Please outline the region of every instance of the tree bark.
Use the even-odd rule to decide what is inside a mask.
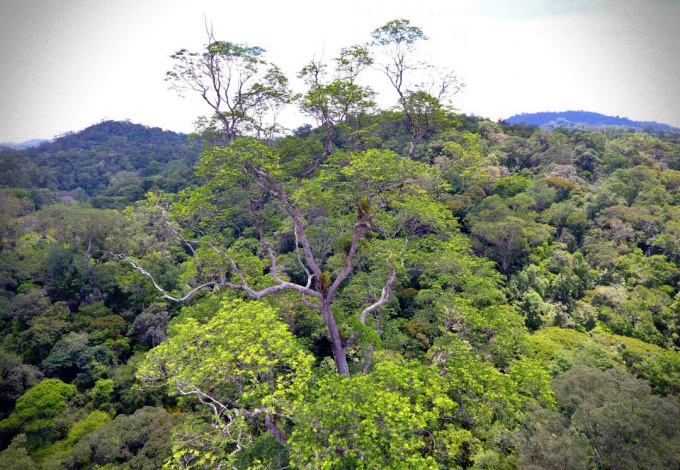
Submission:
[[[330,303],[326,298],[322,300],[321,310],[327,329],[329,333],[334,360],[338,373],[347,377],[350,377],[350,375],[346,355],[346,348],[338,329],[337,324],[331,311]]]
[[[267,430],[274,438],[278,443],[289,449],[291,449],[287,441],[287,437],[284,433],[274,422],[270,414],[265,414],[265,426]]]
[[[326,136],[324,142],[324,154],[326,157],[331,155],[333,152],[333,146],[332,142],[336,132],[335,127],[331,122],[325,123],[327,127],[327,131]]]
[[[411,139],[409,150],[408,152],[408,156],[409,158],[413,158],[415,154],[417,142],[419,141]]]

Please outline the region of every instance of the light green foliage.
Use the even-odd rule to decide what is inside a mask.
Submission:
[[[15,430],[25,433],[28,437],[29,448],[34,449],[45,443],[55,440],[62,431],[57,420],[60,414],[66,410],[69,403],[76,395],[76,387],[56,379],[45,379],[18,398],[14,411],[7,419],[0,421],[0,431]]]
[[[552,327],[539,330],[528,338],[532,351],[532,356],[542,363],[555,375],[563,373],[575,366],[579,365],[606,370],[612,368],[626,369],[636,376],[648,380],[656,393],[676,395],[680,389],[680,353],[647,343],[638,339],[603,332],[597,328],[589,334],[567,329]]]
[[[309,404],[300,411],[295,429],[291,437],[291,459],[294,464],[301,467],[308,466],[315,468],[396,468],[433,469],[438,468],[433,454],[450,452],[455,459],[456,449],[452,447],[445,449],[439,448],[438,435],[430,432],[440,416],[449,415],[455,410],[454,405],[444,394],[446,383],[434,371],[416,363],[395,363],[387,361],[378,363],[372,373],[350,379],[335,375],[325,376],[310,389]]]
[[[535,129],[456,114],[448,104],[460,85],[450,73],[439,80],[420,62],[425,33],[407,20],[393,20],[374,31],[371,44],[345,48],[328,64],[313,59],[300,73],[307,87],[294,97],[282,72],[265,60],[262,48],[213,39],[199,52],[178,51],[168,78],[174,88],[195,91],[208,103],[210,116],[199,119],[194,142],[204,150],[192,177],[195,152],[182,156],[186,138],[124,123],[105,122],[24,153],[0,157],[0,233],[0,350],[0,442],[0,467],[43,468],[502,468],[677,468],[680,322],[680,141],[675,133],[611,129]],[[396,93],[395,108],[378,110],[374,92],[360,80],[369,65],[386,75]],[[320,126],[303,125],[285,138],[274,117],[291,101]],[[105,209],[140,200],[147,191],[147,199],[122,213]],[[186,296],[190,307],[165,301]],[[168,142],[159,154],[157,141]]]
[[[102,411],[96,410],[90,413],[82,420],[76,422],[69,430],[67,437],[67,441],[72,445],[79,441],[83,436],[97,429],[111,421],[111,417]]]
[[[265,144],[253,138],[239,138],[227,147],[215,147],[203,153],[197,169],[197,175],[204,177],[210,177],[211,188],[216,189],[225,184],[235,184],[248,187],[257,177],[250,172],[241,171],[241,168],[256,169],[263,171],[273,178],[278,178],[282,177],[280,161],[278,154]]]
[[[536,361],[529,358],[522,358],[513,361],[510,371],[510,376],[515,386],[518,390],[519,394],[534,400],[543,406],[549,408],[555,406],[555,399],[552,391],[550,387],[549,377],[544,368]]]
[[[539,330],[530,336],[529,341],[532,351],[532,356],[543,364],[546,369],[554,376],[561,374],[578,364],[603,370],[616,367],[621,368],[625,367],[622,358],[616,349],[589,335],[574,330],[555,327],[550,327]]]
[[[148,355],[146,364],[139,370],[139,376],[146,381],[167,381],[174,393],[190,392],[196,389],[211,395],[215,394],[243,407],[274,405],[276,398],[294,400],[298,392],[290,388],[308,380],[311,357],[301,349],[273,309],[257,302],[247,302],[233,300],[225,302],[217,313],[205,324],[191,318],[172,324],[170,339],[153,350]]]
[[[656,345],[647,343],[638,339],[605,333],[599,333],[593,338],[606,346],[617,351],[631,374],[648,380],[657,393],[677,395],[680,391],[680,352],[672,350],[667,350]]]
[[[493,194],[497,194],[503,198],[508,198],[516,195],[526,190],[531,184],[531,179],[525,176],[516,175],[502,177],[497,180],[492,189]]]
[[[220,390],[221,395],[245,406],[251,403],[257,404],[271,396],[285,396],[285,388],[300,380],[306,381],[311,358],[296,343],[284,324],[279,321],[274,310],[257,302],[245,302],[235,300],[225,302],[219,311],[206,323],[202,324],[192,318],[173,324],[170,339],[153,350],[148,356],[146,365],[138,373],[146,381],[167,380],[171,386],[180,390],[198,388],[206,392]]]
[[[428,354],[429,359],[440,371],[440,375],[446,377],[449,382],[448,394],[457,405],[458,410],[453,419],[462,427],[476,431],[481,438],[495,421],[509,428],[516,426],[521,416],[523,407],[527,404],[537,402],[549,407],[553,405],[554,401],[546,372],[535,363],[528,360],[516,361],[511,367],[509,374],[505,374],[482,360],[469,346],[455,336],[450,334],[438,341]]]
[[[412,263],[409,267],[419,274],[420,289],[416,298],[419,309],[411,321],[406,324],[407,331],[417,339],[426,351],[436,338],[448,332],[455,333],[491,362],[501,367],[507,366],[515,354],[522,352],[525,333],[521,317],[517,311],[505,304],[505,296],[500,289],[501,277],[493,271],[490,262],[469,255],[469,245],[463,238],[451,237],[445,244],[433,238],[425,238],[412,256]]]
[[[272,309],[256,302],[226,301],[218,313],[201,321],[188,311],[189,317],[173,323],[170,330],[170,339],[150,352],[140,375],[147,380],[166,380],[181,393],[197,396],[220,412],[222,437],[187,445],[189,435],[208,432],[208,422],[199,419],[188,422],[178,431],[174,457],[176,464],[182,461],[198,467],[240,458],[227,456],[235,445],[257,445],[263,438],[257,431],[258,421],[252,421],[252,410],[265,405],[267,413],[292,417],[293,430],[287,442],[291,447],[290,457],[296,465],[320,467],[399,468],[407,461],[409,468],[437,468],[441,463],[471,460],[487,430],[497,420],[511,426],[515,423],[524,403],[537,400],[548,406],[552,403],[546,375],[529,360],[513,363],[510,374],[504,374],[482,361],[459,340],[456,347],[440,345],[432,353],[436,368],[412,362],[378,359],[372,372],[349,379],[333,374],[314,381],[309,372],[310,359],[295,343]],[[459,426],[476,428],[477,437]],[[286,423],[278,418],[279,426]]]
[[[382,279],[393,279],[405,252],[409,250],[409,240],[428,233],[452,233],[456,226],[454,218],[432,195],[447,188],[433,169],[387,150],[369,150],[362,152],[336,152],[320,163],[315,172],[300,180],[285,173],[279,153],[274,149],[254,139],[243,138],[233,141],[227,148],[214,148],[205,152],[199,165],[198,172],[209,179],[206,185],[213,194],[204,193],[206,206],[200,200],[175,202],[182,218],[188,211],[184,203],[196,203],[194,210],[214,219],[230,218],[234,212],[244,212],[237,204],[242,203],[250,219],[237,240],[212,229],[198,239],[193,261],[185,263],[182,279],[214,283],[245,290],[253,297],[259,297],[251,289],[297,290],[315,298],[332,340],[334,359],[345,375],[350,374],[345,359],[347,346],[342,344],[339,329],[361,322],[357,314],[370,305],[364,302],[360,309],[338,316],[345,325],[338,326],[331,306],[337,293],[360,271],[354,259],[365,256],[367,271],[380,272]],[[277,251],[288,255],[277,258]],[[361,333],[352,325],[353,333]]]
[[[205,416],[219,432],[207,440],[217,439],[220,448],[236,447],[256,437],[262,424],[259,420],[261,415],[266,415],[265,421],[272,419],[277,425],[285,425],[286,418],[302,406],[307,386],[311,376],[312,357],[303,350],[273,309],[259,302],[247,302],[236,300],[225,300],[220,309],[205,321],[197,320],[193,315],[171,324],[169,339],[151,351],[137,373],[147,383],[167,383],[171,393],[194,398],[213,409],[214,414]],[[182,442],[177,456],[192,455],[211,462],[214,457],[202,443]]]
[[[345,209],[347,205],[355,205],[361,198],[366,198],[372,211],[377,212],[390,208],[404,199],[419,197],[425,203],[429,198],[421,189],[438,185],[436,174],[431,167],[418,163],[389,151],[369,150],[364,152],[336,152],[321,169],[317,178],[305,182],[292,198],[303,207],[323,206],[339,210]]]
[[[114,391],[114,381],[111,379],[99,379],[88,393],[90,399],[90,403],[93,408],[101,410],[112,410],[111,397]]]
[[[557,352],[563,349],[574,350],[582,348],[582,345],[590,339],[588,334],[571,329],[567,329],[556,327],[548,327],[535,332],[529,336],[529,342],[532,348],[532,354],[538,361],[547,361],[552,360]]]

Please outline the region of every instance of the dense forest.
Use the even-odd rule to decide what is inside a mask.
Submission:
[[[584,469],[679,468],[680,452],[680,133],[612,128],[547,130],[456,113],[450,102],[461,85],[452,74],[422,84],[416,48],[426,35],[406,20],[395,20],[373,31],[369,44],[345,48],[333,62],[310,61],[299,73],[306,90],[293,94],[287,79],[259,48],[210,39],[203,52],[177,51],[168,79],[172,87],[202,96],[211,113],[190,137],[126,122],[106,121],[33,148],[0,152],[0,469],[208,469],[358,468],[375,469]],[[386,110],[376,106],[376,92],[361,81],[367,68],[381,70],[397,104]],[[317,122],[288,132],[273,119],[283,107],[294,107]]]

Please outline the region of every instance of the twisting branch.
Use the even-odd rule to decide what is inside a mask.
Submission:
[[[304,223],[299,212],[288,199],[282,190],[279,199],[283,206],[285,212],[290,216],[293,221],[295,229],[299,238],[299,241],[302,246],[306,261],[313,274],[318,278],[321,274],[321,270],[313,254],[311,246],[304,229]]]
[[[314,256],[304,228],[304,223],[299,211],[294,206],[287,197],[283,188],[279,185],[265,172],[248,163],[242,165],[243,170],[256,178],[254,184],[263,191],[279,201],[282,205],[283,209],[292,220],[304,252],[307,263],[313,274],[319,277],[321,274],[321,270]]]
[[[188,299],[200,290],[210,287],[225,287],[230,289],[243,291],[250,297],[254,299],[259,299],[280,291],[287,290],[293,290],[299,292],[304,295],[321,298],[321,294],[308,287],[281,280],[276,276],[277,283],[276,285],[257,291],[248,286],[247,282],[242,272],[231,256],[224,254],[230,261],[234,270],[241,280],[242,284],[237,284],[225,281],[210,281],[194,288],[182,297],[175,297],[171,295],[156,282],[152,274],[147,271],[131,258],[127,256],[118,254],[117,257],[126,261],[145,276],[150,279],[154,286],[163,296],[163,298],[176,302],[182,302]],[[312,306],[312,308],[319,308],[314,304],[308,301],[308,306]]]
[[[370,227],[369,217],[367,213],[360,209],[359,210],[358,218],[354,228],[352,241],[345,260],[345,264],[328,291],[328,298],[332,299],[335,295],[343,282],[347,279],[352,270],[352,265],[357,254],[360,240],[364,234]]]
[[[201,403],[208,405],[213,411],[216,421],[215,427],[223,427],[223,433],[230,434],[229,429],[234,423],[234,418],[230,415],[230,411],[236,414],[240,413],[254,424],[259,425],[256,418],[260,415],[264,415],[264,427],[275,439],[278,443],[289,449],[288,439],[284,432],[275,423],[271,413],[262,408],[257,408],[251,411],[246,409],[236,407],[235,403],[229,403],[230,407],[226,405],[212,396],[204,392],[196,386],[191,386],[187,389],[183,388],[182,383],[175,383],[176,387],[181,395],[193,395],[197,396]],[[219,425],[221,418],[226,415],[227,419],[227,423],[223,426]]]
[[[366,317],[372,312],[386,304],[389,300],[392,290],[392,286],[396,278],[396,270],[392,265],[390,268],[390,272],[384,285],[381,292],[381,297],[375,302],[363,310],[360,314],[359,319],[362,325],[365,325]],[[360,332],[354,332],[345,343],[345,348],[350,347],[356,343],[360,335]],[[370,344],[369,349],[370,349],[369,356],[369,363],[372,357],[374,345]]]
[[[134,269],[138,270],[140,272],[145,276],[150,279],[156,289],[163,294],[163,298],[176,302],[183,302],[192,296],[197,292],[205,288],[221,285],[221,283],[214,281],[210,281],[194,288],[188,293],[182,297],[178,298],[171,295],[156,282],[152,274],[147,271],[143,268],[131,258],[122,254],[118,254],[117,257],[126,261],[132,265]]]
[[[310,288],[314,277],[314,274],[311,273],[303,262],[300,255],[299,248],[299,240],[298,235],[297,228],[294,228],[295,246],[297,260],[301,267],[304,271],[307,276],[307,282],[306,287]]]
[[[258,227],[261,239],[261,245],[268,254],[271,264],[270,273],[276,282],[282,285],[289,285],[290,290],[295,290],[301,293],[303,303],[308,307],[316,310],[320,310],[320,304],[311,302],[307,299],[307,295],[310,294],[320,299],[321,295],[312,290],[311,287],[313,277],[303,264],[303,268],[307,274],[307,282],[304,287],[297,284],[287,282],[278,277],[278,267],[275,256],[269,244],[265,238],[260,228]],[[302,263],[298,253],[298,260]],[[232,260],[233,265],[235,265]]]
[[[195,386],[191,386],[186,390],[180,382],[176,382],[175,385],[178,391],[182,395],[196,395],[201,402],[211,407],[218,423],[220,419],[230,409],[226,405],[207,394]],[[233,418],[227,414],[228,419],[227,428],[233,423]]]
[[[359,318],[361,323],[364,324],[366,319],[367,315],[384,305],[388,302],[392,291],[392,286],[396,278],[396,270],[391,266],[390,272],[386,281],[382,289],[381,296],[378,300],[371,305],[365,308],[360,314]]]

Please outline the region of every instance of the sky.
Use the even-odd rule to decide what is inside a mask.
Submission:
[[[199,96],[179,97],[163,78],[172,67],[171,54],[183,48],[199,52],[206,42],[206,24],[210,24],[216,39],[264,47],[267,59],[279,65],[298,88],[295,75],[313,57],[333,58],[340,48],[369,41],[370,32],[390,20],[402,18],[423,29],[429,38],[418,53],[438,67],[453,70],[465,86],[452,102],[458,111],[496,120],[524,112],[582,110],[680,126],[680,0],[347,0],[340,2],[309,1],[219,0],[0,0],[0,142],[19,142],[35,138],[52,138],[108,119],[125,120],[180,132],[192,132],[197,117],[209,113]],[[385,81],[374,80],[384,105],[396,102]],[[284,119],[290,127],[311,121],[291,109]]]

